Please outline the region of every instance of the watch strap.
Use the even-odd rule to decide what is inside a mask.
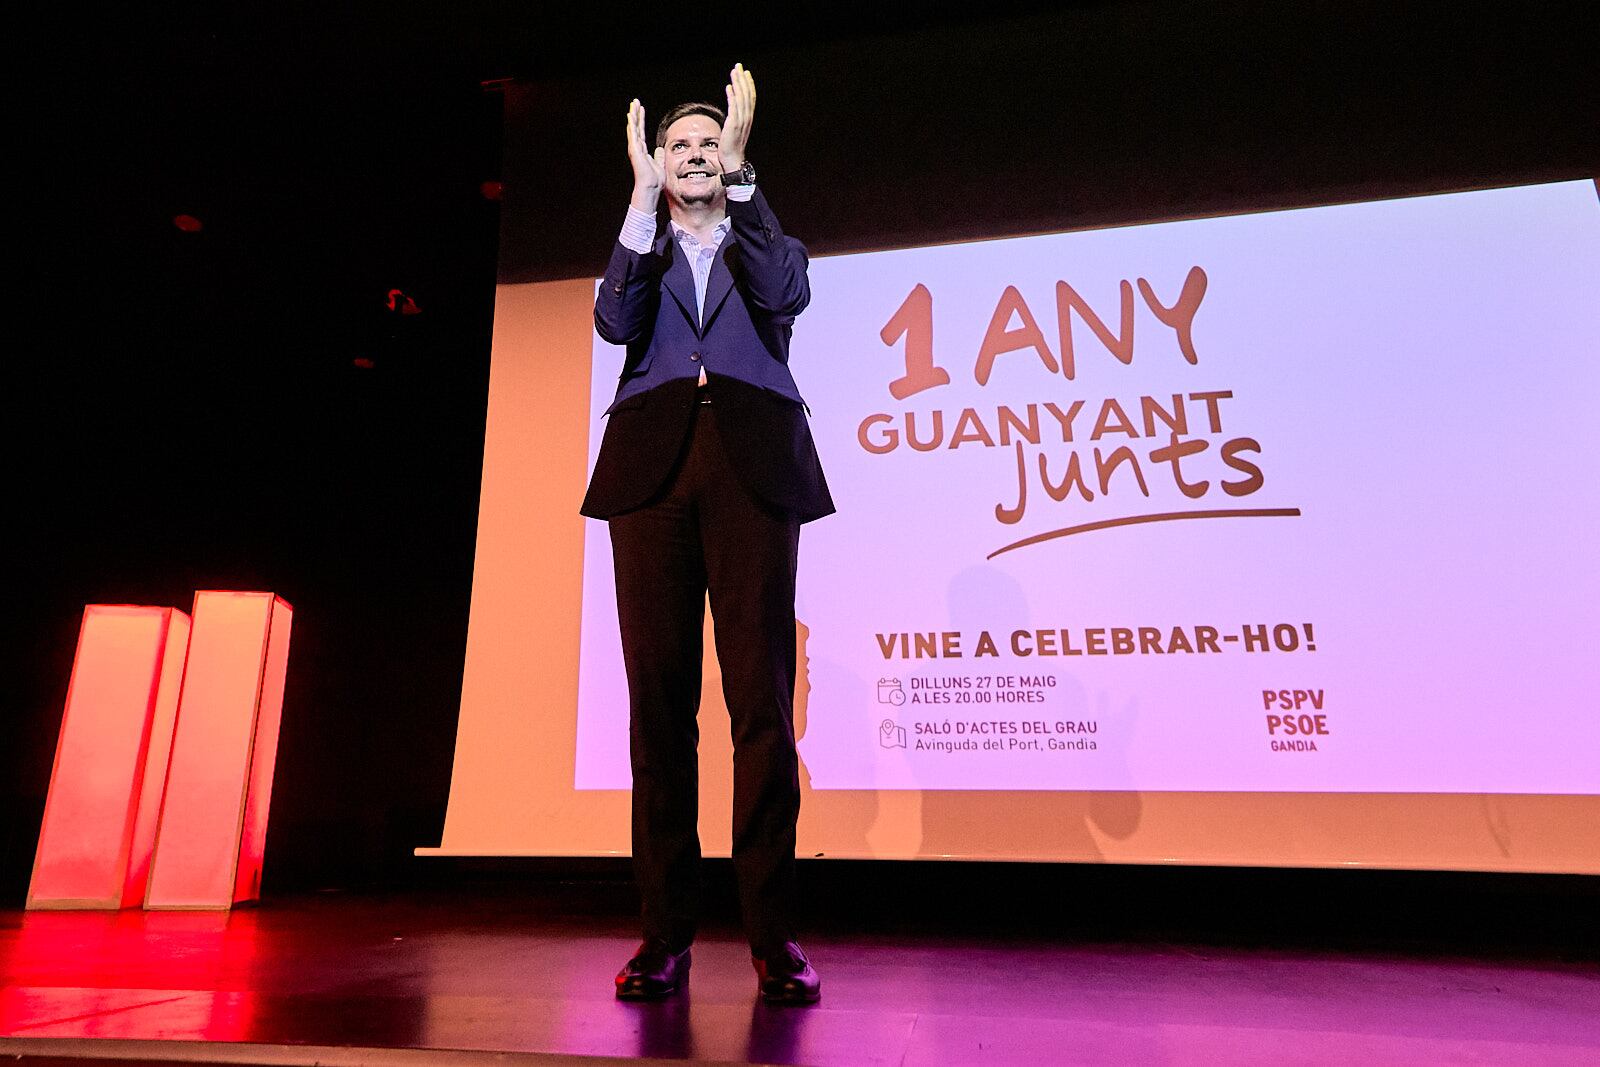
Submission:
[[[756,174],[752,163],[746,159],[738,170],[721,173],[721,182],[724,187],[736,185],[753,185],[756,181]]]

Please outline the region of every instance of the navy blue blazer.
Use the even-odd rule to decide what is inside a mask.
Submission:
[[[799,241],[785,235],[759,188],[749,202],[728,201],[731,230],[719,247],[708,282],[703,321],[697,313],[692,270],[669,230],[662,230],[649,253],[639,254],[617,243],[596,297],[595,328],[602,338],[627,350],[582,514],[602,519],[642,506],[666,486],[692,422],[698,376],[704,366],[728,460],[746,487],[761,501],[804,522],[834,511],[810,433],[804,403],[787,365],[793,321],[810,301],[806,250]]]
[[[759,189],[749,202],[728,201],[731,230],[717,250],[708,282],[703,324],[697,311],[693,272],[668,226],[662,228],[650,253],[640,255],[617,243],[597,296],[595,314],[596,331],[606,342],[626,346],[626,356],[612,407],[677,377],[698,377],[701,368],[766,389],[797,403],[804,402],[787,367],[792,324],[810,300],[806,250],[798,240],[785,236]],[[737,291],[740,299],[728,300]]]

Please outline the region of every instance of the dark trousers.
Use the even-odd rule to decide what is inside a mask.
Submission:
[[[697,716],[701,683],[703,607],[709,591],[717,653],[731,722],[734,769],[732,856],[746,932],[753,951],[762,956],[793,937],[796,826],[800,797],[792,708],[796,666],[794,599],[799,523],[763,505],[741,486],[724,453],[712,404],[699,404],[687,445],[666,489],[650,505],[610,518],[622,648],[630,695],[633,864],[641,899],[644,936],[664,938],[675,947],[689,943],[695,931],[699,883]]]

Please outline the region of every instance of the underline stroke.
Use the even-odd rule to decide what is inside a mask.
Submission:
[[[991,560],[1002,554],[1046,541],[1082,533],[1123,526],[1169,521],[1210,518],[1273,517],[1297,517],[1301,515],[1300,508],[1272,508],[1268,509],[1220,509],[1199,511],[1159,513],[1102,520],[1063,528],[1034,535],[1006,545],[988,554],[986,559]]]

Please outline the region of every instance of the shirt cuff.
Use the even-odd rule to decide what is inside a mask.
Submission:
[[[641,255],[649,253],[654,243],[656,228],[656,217],[652,214],[638,210],[629,204],[626,217],[619,236],[619,241],[624,248]]]
[[[754,184],[744,184],[742,185],[734,185],[727,187],[727,199],[737,202],[747,202],[753,198],[756,188]]]

